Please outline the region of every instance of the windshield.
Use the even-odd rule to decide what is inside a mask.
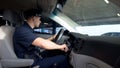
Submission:
[[[63,13],[65,14],[77,23],[84,26],[96,25],[111,24],[119,24],[120,20],[120,1],[118,0],[68,0],[65,5],[63,9]]]
[[[75,24],[76,25],[72,24],[74,26],[70,26],[75,30],[72,31],[77,32],[82,34],[86,34],[92,36],[101,36],[103,34],[111,32],[120,32],[120,1],[118,0],[67,0],[66,3],[62,9],[61,13],[62,12],[65,15],[74,21],[75,22],[71,22],[71,20],[69,22],[74,23],[77,23]],[[60,14],[56,15],[59,17],[60,17]],[[68,21],[65,23],[71,24],[67,22]],[[62,23],[66,24],[64,23],[66,22],[62,22]],[[70,30],[73,30],[71,29],[67,28]],[[63,16],[62,17],[63,19]]]

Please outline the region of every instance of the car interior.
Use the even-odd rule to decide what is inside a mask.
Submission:
[[[51,34],[47,33],[45,34],[38,32],[35,34],[43,38],[48,38],[53,34],[55,34],[55,32],[54,28],[59,26],[60,27],[62,27],[58,24],[54,24],[58,22],[52,20],[50,17],[50,14],[57,15],[57,13],[62,13],[62,7],[71,0],[64,0],[23,0],[25,1],[17,0],[1,0],[0,3],[0,68],[24,68],[28,67],[29,68],[33,63],[34,62],[33,59],[23,59],[17,58],[17,57],[14,51],[13,46],[12,38],[15,27],[17,27],[23,24],[24,20],[23,11],[32,8],[42,8],[43,10],[43,16],[44,16],[42,20],[45,22],[54,22],[51,24],[52,23],[47,23],[50,25],[46,27],[50,27],[53,23],[55,26],[56,27],[53,27],[53,33]],[[66,54],[68,57],[69,55],[69,63],[71,64],[71,68],[120,68],[120,41],[120,37],[114,36],[91,36],[78,33],[74,32],[71,32],[66,29],[60,29],[57,34],[56,38],[53,41],[58,44],[62,44],[65,43],[68,45],[69,49],[69,50]],[[59,4],[61,5],[57,9],[56,5]],[[39,49],[42,51],[44,51],[45,50]],[[39,67],[35,67],[33,68],[37,68]],[[112,1],[114,0],[110,0]]]

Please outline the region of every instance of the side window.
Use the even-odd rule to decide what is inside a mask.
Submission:
[[[0,26],[6,25],[7,22],[7,25],[11,25],[11,23],[7,20],[5,20],[3,14],[4,16],[3,11],[5,11],[0,9]]]
[[[45,34],[55,34],[60,30],[58,29],[62,28],[59,24],[49,18],[43,17],[42,16],[41,21],[42,21],[39,28],[35,28],[34,30],[36,33]]]
[[[0,16],[0,26],[7,24],[4,22],[6,21],[2,19],[2,16]]]

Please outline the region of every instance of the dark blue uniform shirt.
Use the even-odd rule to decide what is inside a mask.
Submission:
[[[14,33],[13,38],[14,50],[18,58],[25,58],[26,54],[27,55],[31,56],[28,58],[34,58],[35,56],[35,52],[38,51],[36,47],[32,45],[32,43],[37,37],[34,33],[32,28],[26,23],[23,24],[23,25],[17,28],[16,29]]]
[[[62,68],[69,68],[68,65],[68,63],[66,57],[63,55],[59,55],[51,57],[46,58],[42,58],[38,56],[39,51],[37,47],[33,46],[32,43],[37,37],[34,33],[32,28],[26,23],[21,26],[17,28],[16,29],[14,33],[13,38],[14,50],[18,58],[26,58],[34,59],[34,62],[32,66],[30,67],[33,67],[37,65],[41,66],[39,67],[42,68],[54,68],[54,65],[56,62],[57,66],[56,68],[59,68],[57,67]],[[48,55],[47,53],[46,55]],[[26,56],[27,54],[27,57]]]

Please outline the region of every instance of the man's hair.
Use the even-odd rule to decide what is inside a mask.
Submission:
[[[33,16],[39,16],[40,17],[42,13],[42,9],[30,9],[25,11],[24,12],[24,17],[26,20]]]

